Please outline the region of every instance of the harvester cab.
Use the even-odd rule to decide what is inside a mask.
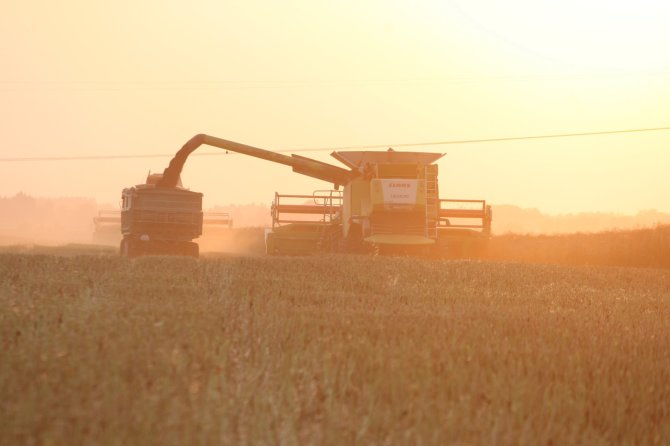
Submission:
[[[437,179],[437,166],[435,162],[444,154],[417,152],[398,152],[391,149],[384,152],[354,151],[348,152],[333,152],[331,156],[360,174],[344,187],[343,234],[349,247],[359,250],[373,247],[378,249],[393,250],[393,247],[404,250],[411,246],[421,249],[434,244],[437,236],[435,229],[437,224],[436,206],[438,198]]]

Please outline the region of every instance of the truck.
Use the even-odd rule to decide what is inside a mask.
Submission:
[[[145,183],[123,189],[121,199],[121,230],[120,255],[127,257],[135,257],[143,255],[178,255],[199,257],[199,246],[194,240],[202,234],[203,221],[202,202],[203,194],[185,189],[178,178],[174,187],[158,187],[163,174],[149,174]]]

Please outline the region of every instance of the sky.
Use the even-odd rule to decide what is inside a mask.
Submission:
[[[39,197],[90,197],[116,206],[122,188],[143,182],[148,172],[162,172],[172,155],[194,134],[204,133],[271,150],[324,149],[300,154],[336,164],[329,149],[636,129],[670,127],[670,27],[666,27],[670,5],[661,1],[578,1],[392,0],[178,1],[4,0],[0,9],[0,196],[12,196],[20,192]],[[441,197],[484,199],[493,204],[513,204],[553,213],[600,212],[633,213],[651,208],[670,213],[670,130],[606,135],[408,147],[402,149],[446,153],[439,163]],[[185,186],[205,194],[204,206],[271,202],[275,193],[307,193],[330,185],[292,172],[290,168],[241,155],[224,155],[217,149],[202,147],[187,163],[181,178]],[[15,158],[118,156],[153,155],[157,157],[54,161],[8,161]]]

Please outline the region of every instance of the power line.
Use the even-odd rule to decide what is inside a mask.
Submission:
[[[311,79],[281,80],[196,80],[189,81],[179,80],[172,81],[158,80],[135,81],[73,80],[56,81],[44,80],[0,80],[0,91],[28,91],[35,90],[58,91],[108,91],[137,90],[190,90],[263,89],[353,87],[365,87],[383,85],[444,84],[461,84],[499,82],[560,81],[600,79],[610,79],[652,77],[669,77],[669,72],[624,72],[622,73],[590,73],[555,75],[538,75],[534,74],[479,76],[451,76],[392,78]]]
[[[670,126],[664,127],[585,132],[505,137],[478,139],[433,141],[427,142],[384,144],[350,146],[306,148],[290,150],[276,150],[277,153],[330,151],[350,150],[383,149],[391,147],[415,147],[438,146],[468,144],[501,142],[540,139],[546,139],[606,135],[666,131],[670,130]],[[89,160],[103,160],[149,158],[158,158],[173,157],[174,153],[168,154],[145,154],[123,155],[105,155],[46,157],[20,157],[0,158],[0,162],[60,161]],[[189,156],[218,156],[231,154],[235,152],[222,151],[207,153],[194,153]]]
[[[542,139],[572,137],[618,134],[647,132],[660,131],[665,131],[670,130],[670,127],[660,127],[656,128],[630,129],[623,130],[603,131],[590,132],[570,133],[556,134],[538,135],[514,137],[508,137],[473,140],[457,140],[437,142],[410,144],[396,144],[395,147],[412,146],[443,145],[477,143],[492,142],[498,142],[519,140]]]

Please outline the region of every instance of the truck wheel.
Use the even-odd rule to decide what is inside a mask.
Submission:
[[[130,238],[125,238],[121,240],[120,247],[120,254],[122,257],[133,258],[140,254],[140,250],[138,246],[138,242],[136,239]]]
[[[141,240],[137,242],[138,249],[141,249],[142,255],[162,255],[165,248],[164,243],[159,240]]]
[[[186,247],[186,255],[191,257],[198,258],[199,256],[199,246],[197,243],[193,242],[187,242]]]
[[[199,245],[194,242],[182,242],[175,242],[168,244],[162,255],[168,255],[185,256],[197,258],[199,257]]]

